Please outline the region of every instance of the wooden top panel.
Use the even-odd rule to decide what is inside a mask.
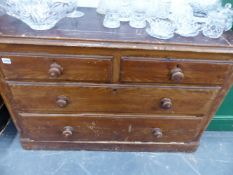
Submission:
[[[220,39],[210,39],[200,35],[196,37],[188,38],[177,36],[170,40],[160,40],[151,37],[146,33],[144,29],[134,29],[129,27],[128,23],[123,23],[120,29],[110,29],[104,28],[102,24],[103,20],[103,16],[97,14],[93,8],[84,8],[80,10],[86,13],[84,17],[76,19],[69,19],[67,18],[60,21],[53,29],[45,31],[36,31],[29,28],[26,24],[15,18],[6,15],[1,17],[0,18],[0,43],[18,44],[17,43],[44,45],[78,46],[95,47],[104,47],[134,49],[143,48],[141,49],[160,50],[180,50],[203,51],[203,47],[205,47],[204,52],[218,52],[233,53],[233,31],[226,32]],[[178,47],[174,48],[174,45]]]

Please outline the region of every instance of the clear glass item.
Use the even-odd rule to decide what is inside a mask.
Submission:
[[[107,8],[103,24],[105,26],[103,27],[110,28],[119,28],[121,24],[120,21],[120,16],[117,2],[114,0],[108,0],[107,4],[106,5]]]
[[[233,13],[232,4],[229,3],[228,2],[222,10],[222,12],[225,17],[225,31],[227,31],[231,29],[233,25]]]
[[[130,19],[129,25],[134,28],[145,28],[146,26],[146,9],[147,7],[145,2],[143,1],[145,0],[135,0],[133,4],[132,5],[132,11]]]
[[[192,7],[194,11],[195,16],[200,17],[200,16],[204,17],[202,16],[207,16],[209,12],[217,9],[221,7],[222,3],[222,0],[187,0],[190,4]]]
[[[225,29],[225,16],[219,11],[212,11],[214,12],[210,12],[208,16],[208,20],[205,25],[204,24],[203,30],[202,32],[204,36],[211,38],[217,38],[221,37],[221,36],[223,33]]]
[[[170,17],[171,12],[171,8],[172,0],[161,0],[157,1],[158,8],[157,10],[156,17],[165,19]]]
[[[120,21],[125,22],[131,21],[130,20],[130,19],[132,11],[132,4],[133,0],[119,0],[119,10],[118,8],[119,12],[118,10],[120,17]]]
[[[12,16],[21,20],[31,27],[32,29],[37,30],[47,30],[53,28],[56,24],[59,21],[65,17],[69,14],[74,11],[74,9],[76,6],[76,0],[1,0],[0,2],[0,6],[3,7],[8,15]]]
[[[159,0],[148,0],[147,3],[148,1],[147,6],[148,6],[146,11],[146,15],[148,19],[149,18],[157,16],[157,12],[159,11]]]
[[[77,18],[85,16],[84,15],[84,13],[78,10],[78,4],[79,6],[78,1],[79,0],[76,0],[76,6],[73,11],[72,13],[71,11],[71,13],[67,15],[67,17],[72,18]]]
[[[148,19],[149,25],[149,26],[146,30],[146,32],[151,36],[160,39],[169,39],[173,37],[174,36],[175,28],[176,30],[174,23],[170,19],[166,18],[167,19],[155,18],[150,18],[152,19]]]
[[[96,9],[97,13],[98,13],[102,15],[106,14],[107,8],[107,3],[106,5],[107,1],[108,0],[100,0],[98,4],[97,11]]]
[[[193,37],[198,35],[200,30],[200,26],[193,15],[194,14],[193,11],[192,7],[185,1],[179,0],[181,1],[176,0],[178,1],[172,4],[172,14],[171,18],[174,22],[176,26],[176,33],[182,36],[187,37]],[[180,10],[181,9],[183,10]]]

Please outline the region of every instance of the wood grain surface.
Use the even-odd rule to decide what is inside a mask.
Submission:
[[[19,83],[17,84],[11,83],[10,86],[15,104],[19,111],[50,113],[67,113],[71,112],[82,113],[134,113],[157,114],[169,114],[178,115],[182,114],[187,115],[197,115],[202,116],[206,114],[215,99],[220,88],[203,88],[160,86],[117,85],[98,85],[76,84],[61,84],[57,85],[52,83],[48,84]],[[169,98],[172,102],[172,108],[167,110],[161,108],[161,100],[164,98]],[[65,107],[60,107],[56,104],[60,97],[65,97],[69,100]]]
[[[116,115],[108,115],[107,117],[104,115],[96,117],[87,115],[82,117],[73,115],[74,116],[64,115],[57,116],[55,115],[33,115],[27,114],[22,116],[22,122],[25,129],[25,133],[24,137],[30,138],[31,140],[40,141],[109,141],[142,142],[190,142],[194,139],[198,132],[200,128],[201,118],[189,117],[156,117],[144,116],[144,118],[140,117],[133,116],[125,116],[122,118]],[[63,132],[64,128],[68,126],[72,128],[72,134],[68,137],[64,137]],[[156,128],[160,129],[162,133],[162,136],[158,138],[152,131]]]
[[[161,58],[140,58],[130,57],[128,58],[126,57],[122,59],[121,76],[121,81],[125,83],[161,83],[184,84],[217,85],[222,85],[224,82],[226,77],[232,66],[231,62],[212,61],[200,60],[182,60],[169,58],[165,59]],[[178,82],[171,79],[172,75],[171,71],[177,67],[181,69],[184,75],[184,79]]]

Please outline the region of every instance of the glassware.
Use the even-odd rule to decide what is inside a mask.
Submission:
[[[105,26],[103,27],[110,28],[119,28],[120,26],[120,15],[118,11],[119,11],[118,4],[115,0],[108,0],[106,4],[106,10],[107,8],[103,24]]]
[[[169,18],[169,17],[171,13],[171,8],[172,0],[159,0],[158,2],[157,0],[158,9],[156,15],[156,17],[166,19],[164,18]]]
[[[223,32],[228,30],[232,27],[233,21],[233,10],[231,4],[229,3],[224,7],[222,7],[222,0],[145,0],[118,0],[114,5],[112,4],[114,0],[100,0],[97,12],[101,14],[106,14],[104,21],[104,26],[108,28],[116,28],[120,27],[121,22],[129,22],[129,25],[134,28],[145,28],[148,20],[149,25],[145,31],[151,36],[162,39],[168,39],[174,36],[174,33],[186,37],[194,37],[198,35],[201,30],[203,34],[208,37],[215,38],[219,37]],[[214,15],[217,15],[216,20]]]
[[[222,3],[222,0],[188,0],[188,1],[192,7],[194,11],[195,16],[207,16],[208,14],[208,12],[212,11],[221,7]]]
[[[143,1],[145,0],[135,0],[133,4],[132,5],[132,11],[130,19],[129,25],[134,28],[145,28],[146,26],[146,11],[147,5],[146,7],[146,2]]]
[[[67,17],[72,18],[78,18],[84,16],[84,13],[78,10],[78,0],[76,0],[76,6],[74,10],[74,11],[67,15]]]
[[[118,10],[120,17],[120,21],[125,22],[131,21],[130,20],[130,19],[132,11],[131,7],[132,3],[131,4],[132,0],[119,0],[118,4],[119,3],[120,4],[119,7],[119,12]]]
[[[231,29],[233,24],[233,13],[232,4],[228,3],[227,3],[223,9],[222,12],[225,17],[225,23],[226,21],[225,26],[225,31],[227,31]]]
[[[3,7],[8,15],[12,16],[21,20],[30,26],[32,29],[37,30],[46,30],[50,29],[56,25],[56,23],[69,14],[74,11],[74,7],[76,7],[76,0],[1,0],[0,2],[0,6]]]
[[[176,29],[174,24],[170,19],[166,18],[167,19],[157,18],[150,18],[152,19],[148,19],[148,21],[150,25],[146,30],[146,32],[151,36],[160,39],[169,39],[173,37],[174,35],[175,29]]]
[[[213,11],[211,12],[210,12],[208,16],[208,20],[204,26],[203,28],[203,32],[202,32],[204,36],[211,38],[219,38],[223,33],[225,29],[225,16],[219,11]]]
[[[146,12],[147,19],[148,18],[157,16],[157,12],[159,11],[159,0],[148,0],[147,6],[148,5]]]
[[[176,33],[182,36],[187,37],[193,37],[198,35],[200,30],[200,26],[193,15],[193,10],[191,6],[185,1],[179,0],[181,1],[176,0],[178,1],[172,3],[172,12],[171,19],[174,21],[177,28]],[[180,10],[181,9],[183,10]]]
[[[108,0],[100,0],[98,4],[97,11],[96,9],[97,13],[98,13],[102,15],[106,14],[107,9],[106,5],[107,7],[106,3],[108,3],[106,1]]]

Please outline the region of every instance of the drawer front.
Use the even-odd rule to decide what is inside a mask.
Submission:
[[[20,111],[24,111],[50,113],[67,113],[71,112],[80,113],[132,113],[159,114],[167,114],[203,115],[207,113],[212,103],[216,96],[219,89],[215,88],[210,89],[206,88],[199,89],[197,88],[149,86],[140,86],[108,85],[95,85],[63,84],[57,85],[52,83],[48,84],[44,83],[36,84],[26,83],[28,84],[12,84],[10,85],[16,107]]]
[[[188,117],[182,117],[178,118],[174,117],[171,118],[167,117],[154,117],[156,118],[150,117],[143,118],[132,116],[134,117],[129,117],[125,116],[122,118],[119,116],[110,117],[100,116],[97,117],[93,116],[87,116],[83,117],[72,115],[57,115],[59,116],[54,115],[50,116],[46,115],[42,115],[24,114],[22,121],[23,126],[25,135],[23,136],[38,141],[123,141],[158,142],[189,142],[193,140],[198,133],[200,129],[202,120],[200,118]]]
[[[8,59],[8,65],[6,61],[5,63],[1,62],[0,66],[6,79],[13,80],[45,80],[56,81],[61,80],[70,81],[93,82],[111,82],[112,72],[112,61],[111,57],[107,57],[103,56],[104,57],[92,56],[76,56],[78,55],[71,56],[63,55],[41,56],[15,56],[7,55],[9,56],[4,56],[6,60]],[[10,64],[9,62],[10,58]]]
[[[189,60],[167,59],[148,59],[138,58],[128,57],[130,58],[124,57],[121,62],[122,67],[121,68],[121,82],[152,83],[168,83],[174,84],[178,83],[183,84],[218,85],[224,84],[224,81],[229,72],[232,67],[232,62],[221,62]]]

